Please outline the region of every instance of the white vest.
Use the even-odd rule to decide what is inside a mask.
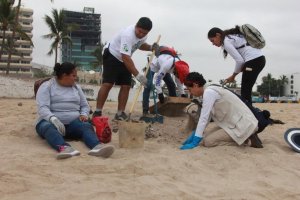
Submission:
[[[257,130],[258,126],[258,121],[254,115],[244,102],[237,97],[236,95],[224,88],[217,86],[209,86],[209,88],[217,92],[221,97],[221,99],[216,101],[214,105],[214,108],[212,112],[212,118],[217,125],[226,131],[235,142],[240,145],[244,143],[245,140]]]

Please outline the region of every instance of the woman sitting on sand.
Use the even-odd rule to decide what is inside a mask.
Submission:
[[[82,89],[74,82],[77,78],[77,71],[75,65],[66,62],[61,64],[57,63],[54,68],[55,76],[48,81],[42,84],[38,90],[36,96],[37,107],[39,116],[36,127],[37,134],[47,141],[51,147],[58,151],[57,159],[61,159],[79,155],[81,153],[65,141],[65,138],[70,139],[82,139],[87,146],[91,149],[88,154],[94,156],[109,157],[114,151],[114,147],[109,144],[101,144],[95,133],[93,126],[87,121],[90,108]]]
[[[236,143],[239,145],[243,144],[249,137],[252,147],[261,148],[263,147],[260,140],[257,135],[258,125],[258,121],[247,105],[236,95],[224,87],[213,85],[204,88],[206,81],[200,73],[193,72],[188,74],[185,81],[185,85],[193,96],[203,97],[203,102],[200,117],[196,129],[187,140],[183,143],[182,150],[191,149],[199,145],[203,138],[203,145],[209,147],[216,146],[222,144]],[[206,127],[210,121],[211,116],[216,126],[204,133]]]

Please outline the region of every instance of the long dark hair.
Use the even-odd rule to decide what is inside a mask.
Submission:
[[[208,38],[216,37],[217,32],[218,33],[221,34],[221,38],[222,44],[223,45],[224,40],[225,36],[233,34],[241,34],[240,29],[239,31],[239,26],[236,25],[235,28],[234,28],[223,30],[217,27],[215,27],[209,30],[208,34]],[[224,58],[226,58],[228,54],[228,53],[224,48],[223,53]]]

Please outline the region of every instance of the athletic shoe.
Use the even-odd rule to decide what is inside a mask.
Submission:
[[[109,144],[105,144],[101,143],[101,144],[96,145],[93,149],[88,152],[88,156],[89,155],[100,157],[107,158],[111,156],[113,154],[114,150],[114,146]]]
[[[57,159],[63,159],[68,158],[74,156],[80,155],[80,152],[72,147],[70,146],[61,146],[60,149],[59,153],[57,155]]]
[[[127,120],[128,117],[125,112],[122,112],[121,115],[116,114],[114,118],[114,120],[124,121]]]

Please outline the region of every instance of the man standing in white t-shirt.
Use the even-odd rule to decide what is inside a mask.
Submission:
[[[127,103],[128,98],[132,80],[132,76],[133,74],[141,84],[146,85],[148,79],[137,70],[133,61],[131,57],[134,52],[138,49],[145,51],[151,51],[156,44],[150,45],[146,43],[147,35],[152,28],[152,23],[150,19],[146,17],[141,17],[136,25],[132,25],[122,30],[113,38],[104,51],[103,56],[103,79],[101,87],[98,93],[97,103],[97,107],[93,115],[93,117],[102,115],[102,110],[105,102],[110,91],[114,84],[120,85],[120,89],[118,99],[118,110],[115,116],[115,120],[124,120],[128,118],[124,111]]]

